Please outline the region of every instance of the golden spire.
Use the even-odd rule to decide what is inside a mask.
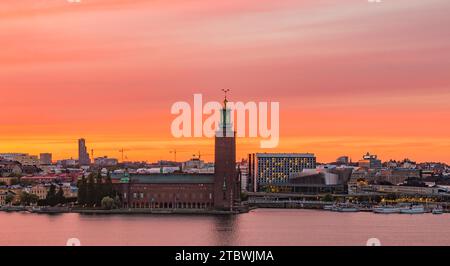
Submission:
[[[231,90],[227,89],[222,89],[222,90],[224,93],[224,108],[226,108],[228,102],[227,97],[227,93]]]

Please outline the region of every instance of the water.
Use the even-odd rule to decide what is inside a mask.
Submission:
[[[366,245],[368,238],[378,238],[382,245],[450,245],[450,214],[437,215],[427,214],[416,215],[396,214],[387,215],[368,213],[340,213],[311,210],[271,209],[258,209],[246,214],[235,216],[156,215],[81,215],[72,213],[54,215],[23,213],[8,213],[0,212],[0,245],[65,245],[68,238],[78,238],[82,245],[148,245],[152,246],[189,245],[255,245],[262,246],[285,245]]]

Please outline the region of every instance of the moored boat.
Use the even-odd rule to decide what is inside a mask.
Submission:
[[[322,208],[325,210],[329,210],[329,211],[333,210],[334,206],[335,205],[326,205]]]
[[[403,208],[400,209],[400,213],[405,214],[421,214],[426,213],[426,211],[424,207],[420,205],[415,205],[417,206],[411,206]]]
[[[400,208],[393,206],[381,206],[373,208],[373,212],[375,213],[386,214],[400,213]]]
[[[349,207],[342,207],[338,208],[338,212],[359,212],[359,209],[355,207],[347,206]]]
[[[439,208],[435,208],[432,210],[432,214],[443,214],[444,210],[443,212],[443,209],[438,207]]]

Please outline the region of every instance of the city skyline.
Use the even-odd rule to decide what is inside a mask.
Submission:
[[[170,114],[170,106],[177,101],[190,101],[193,93],[203,93],[207,101],[220,99],[222,87],[232,89],[231,99],[238,101],[280,101],[280,144],[277,149],[259,150],[259,139],[237,139],[237,158],[245,158],[249,152],[312,152],[320,162],[333,161],[343,154],[357,160],[369,150],[383,160],[409,158],[416,161],[440,161],[449,164],[450,137],[450,102],[448,70],[450,66],[450,41],[442,25],[448,24],[450,19],[445,12],[450,6],[446,0],[421,1],[417,0],[383,1],[377,4],[360,1],[229,1],[222,3],[199,1],[194,5],[182,2],[101,0],[70,4],[65,1],[50,1],[37,5],[32,0],[16,1],[7,0],[0,3],[2,49],[0,55],[2,91],[9,96],[1,98],[0,152],[52,153],[55,160],[77,156],[76,140],[82,137],[88,140],[88,151],[94,149],[96,155],[121,158],[120,149],[126,149],[129,160],[153,161],[174,158],[170,151],[176,149],[179,160],[186,160],[199,151],[211,162],[213,158],[212,139],[174,139],[170,133],[170,124],[174,116]]]

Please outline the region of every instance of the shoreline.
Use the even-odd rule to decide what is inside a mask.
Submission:
[[[35,210],[21,206],[17,206],[10,209],[0,209],[0,212],[5,212],[9,213],[14,212],[27,212],[37,214],[52,214],[75,213],[87,215],[140,215],[144,214],[151,215],[169,215],[173,214],[182,215],[237,215],[247,213],[253,210],[262,209],[296,210],[310,210],[340,213],[350,213],[343,211],[334,211],[326,209],[314,207],[287,207],[263,206],[251,206],[232,211],[196,209],[114,209],[110,210],[100,209],[65,208],[56,207],[55,209],[50,208],[46,208],[42,210]],[[371,209],[363,209],[356,211],[352,211],[352,213],[360,212],[377,214]],[[444,210],[444,213],[450,213],[450,210]],[[431,210],[424,213],[428,213],[431,214]]]

